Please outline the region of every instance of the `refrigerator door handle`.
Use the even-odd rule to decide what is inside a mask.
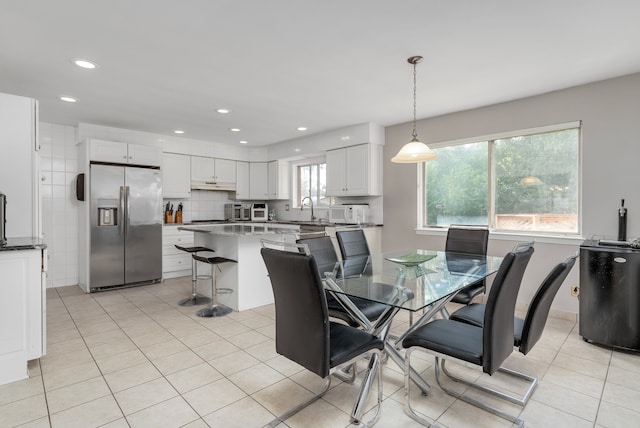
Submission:
[[[129,186],[125,186],[126,190],[125,189],[126,210],[125,216],[126,228],[126,232],[127,236],[129,234],[130,222],[130,188]]]
[[[118,219],[119,233],[122,237],[124,234],[124,227],[123,223],[124,215],[125,204],[124,197],[125,199],[124,190],[124,186],[120,186],[119,190],[120,194],[119,201],[119,210]]]

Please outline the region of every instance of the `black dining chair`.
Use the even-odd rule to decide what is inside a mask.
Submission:
[[[314,255],[321,279],[328,273],[334,276],[338,277],[342,275],[342,271],[339,267],[339,261],[332,242],[330,236],[298,239],[296,243],[306,245],[310,254]],[[372,322],[379,318],[384,311],[388,309],[387,305],[355,297],[349,298],[368,320]],[[361,326],[341,303],[330,292],[326,292],[326,297],[330,317],[338,318],[346,322],[350,325],[356,327]],[[300,252],[304,251],[301,247]]]
[[[579,255],[578,251],[552,269],[538,288],[528,308],[525,318],[514,317],[514,345],[522,354],[526,355],[538,341],[542,335],[550,310],[553,301],[558,291],[573,267]],[[481,327],[483,326],[486,305],[475,303],[468,306],[463,307],[451,314],[450,319]]]
[[[444,387],[440,380],[440,363],[444,372],[455,381],[491,394],[500,398],[519,404],[518,399],[511,395],[465,379],[452,376],[445,368],[445,360],[451,360],[482,367],[483,372],[492,375],[498,370],[505,371],[500,367],[504,361],[513,351],[514,315],[517,296],[525,270],[534,251],[532,242],[519,245],[505,256],[492,284],[486,305],[483,328],[450,319],[437,319],[417,329],[406,337],[401,344],[407,349],[405,356],[405,391],[406,395],[405,410],[410,417],[424,425],[429,425],[428,421],[415,413],[411,407],[409,374],[411,355],[415,350],[423,350],[435,356],[435,377],[440,388],[448,394],[506,419],[524,427],[524,422],[520,419],[484,402]],[[506,372],[521,378],[518,374]]]
[[[450,225],[448,230],[445,247],[445,252],[451,252],[467,254],[486,255],[487,251],[489,232],[488,228],[484,227],[476,226]],[[486,288],[486,281],[483,279],[465,287],[456,294],[451,301],[453,302],[467,305],[471,303],[476,296],[485,292]]]
[[[305,407],[322,397],[330,387],[331,379],[330,372],[341,366],[348,365],[370,353],[370,366],[379,360],[384,344],[381,339],[360,329],[339,323],[330,321],[325,293],[314,256],[300,253],[269,248],[261,248],[261,254],[266,266],[273,290],[275,306],[275,322],[276,330],[275,341],[277,353],[299,364],[327,381],[323,390],[312,398],[288,411],[266,426],[275,427]],[[373,425],[379,418],[382,399],[382,381],[381,364],[377,364],[378,392],[378,403],[377,410],[371,421],[367,422],[367,426]]]
[[[363,273],[370,269],[370,252],[363,229],[355,229],[353,230],[345,230],[337,231],[336,235],[343,261],[343,272],[344,276],[355,276]]]

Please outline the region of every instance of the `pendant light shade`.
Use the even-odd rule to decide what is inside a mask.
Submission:
[[[400,151],[390,160],[395,163],[417,163],[424,162],[436,159],[437,155],[425,144],[419,141],[417,137],[416,124],[416,65],[422,60],[422,56],[413,56],[407,59],[408,62],[413,65],[413,125],[412,140],[403,146]]]
[[[436,159],[437,155],[425,144],[414,138],[408,143],[404,145],[401,150],[390,160],[395,163],[415,163],[428,161]]]

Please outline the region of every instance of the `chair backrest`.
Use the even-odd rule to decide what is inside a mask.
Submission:
[[[370,255],[370,251],[367,242],[366,238],[362,229],[357,229],[353,230],[345,230],[336,232],[336,235],[343,260],[344,259],[365,257]]]
[[[573,267],[580,253],[576,253],[554,267],[541,284],[531,302],[524,321],[519,349],[520,352],[526,355],[530,351],[540,338],[547,320],[551,305],[560,287]]]
[[[483,371],[492,375],[500,367],[503,362],[513,351],[514,335],[514,317],[516,300],[525,270],[534,251],[532,242],[525,246],[519,247],[505,256],[502,262],[491,287],[485,309],[483,326]]]
[[[343,260],[342,265],[342,276],[348,277],[361,275],[371,268],[370,263],[370,252],[365,235],[362,229],[346,230],[336,232],[336,235]]]
[[[488,228],[482,227],[451,225],[448,230],[445,247],[445,251],[450,252],[455,252],[469,254],[477,254],[486,255],[487,251],[489,232]]]
[[[334,247],[330,237],[326,236],[321,237],[297,239],[299,240],[295,241],[299,244],[306,244],[310,254],[314,256],[321,278],[324,277],[324,272],[334,272],[338,258]],[[303,252],[302,248],[299,252]]]
[[[324,378],[329,374],[330,364],[330,342],[327,304],[324,290],[313,255],[308,255],[262,247],[261,253],[269,275],[274,295],[276,334],[276,352]]]

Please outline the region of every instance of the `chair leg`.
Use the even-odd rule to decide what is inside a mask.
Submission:
[[[405,400],[405,413],[414,420],[424,426],[430,427],[432,426],[432,422],[420,416],[412,409],[410,399],[410,386],[411,382],[410,375],[412,369],[410,363],[410,356],[413,349],[409,347],[406,351],[404,362],[404,378]]]
[[[350,422],[361,427],[371,427],[379,420],[383,397],[383,386],[381,356],[381,352],[377,351],[372,353],[369,362],[369,369],[367,373],[377,376],[378,384],[378,393],[376,413],[374,415],[369,421],[363,421],[360,419],[360,415],[364,409],[364,403],[362,399],[368,396],[368,392],[370,389],[372,379],[370,375],[363,379],[360,394],[356,401],[352,415],[358,415],[352,417]]]
[[[331,376],[327,376],[325,386],[322,391],[312,397],[308,400],[287,411],[283,414],[277,417],[273,420],[267,424],[262,427],[264,428],[272,428],[276,427],[292,416],[319,399],[327,392],[330,386],[331,382]]]
[[[488,404],[464,395],[452,390],[445,388],[440,381],[440,372],[439,367],[440,361],[440,357],[435,357],[435,374],[438,385],[443,391],[452,396],[496,415],[513,423],[517,424],[519,428],[524,428],[524,421],[513,415],[508,414]],[[445,360],[442,358],[442,369],[445,373],[448,376],[455,381],[460,382],[473,388],[481,390],[506,399],[509,401],[516,402],[506,398],[507,395],[483,386],[458,378],[452,376],[445,368]]]
[[[177,305],[184,306],[196,306],[206,304],[211,302],[211,299],[201,294],[197,293],[197,282],[198,278],[197,269],[197,262],[192,257],[192,295],[186,298],[179,301]]]
[[[357,373],[357,367],[355,363],[354,363],[345,368],[340,371],[336,371],[331,374],[343,382],[349,384],[353,384],[355,381]],[[351,376],[345,376],[349,374]]]
[[[455,376],[448,371],[445,366],[445,360],[443,359],[441,364],[443,372],[450,378],[456,382],[462,383],[468,386],[493,395],[505,400],[524,407],[527,403],[533,392],[537,386],[538,379],[534,377],[507,368],[501,367],[497,370],[499,371],[524,380],[530,383],[526,393],[521,397],[516,396],[505,393]]]
[[[216,279],[217,277],[215,270],[217,265],[213,264],[211,266],[212,271],[211,274],[211,289],[212,293],[211,306],[207,308],[197,311],[196,315],[200,317],[219,317],[224,316],[232,312],[232,309],[228,307],[223,305],[219,305],[217,301],[217,294],[218,292]]]

